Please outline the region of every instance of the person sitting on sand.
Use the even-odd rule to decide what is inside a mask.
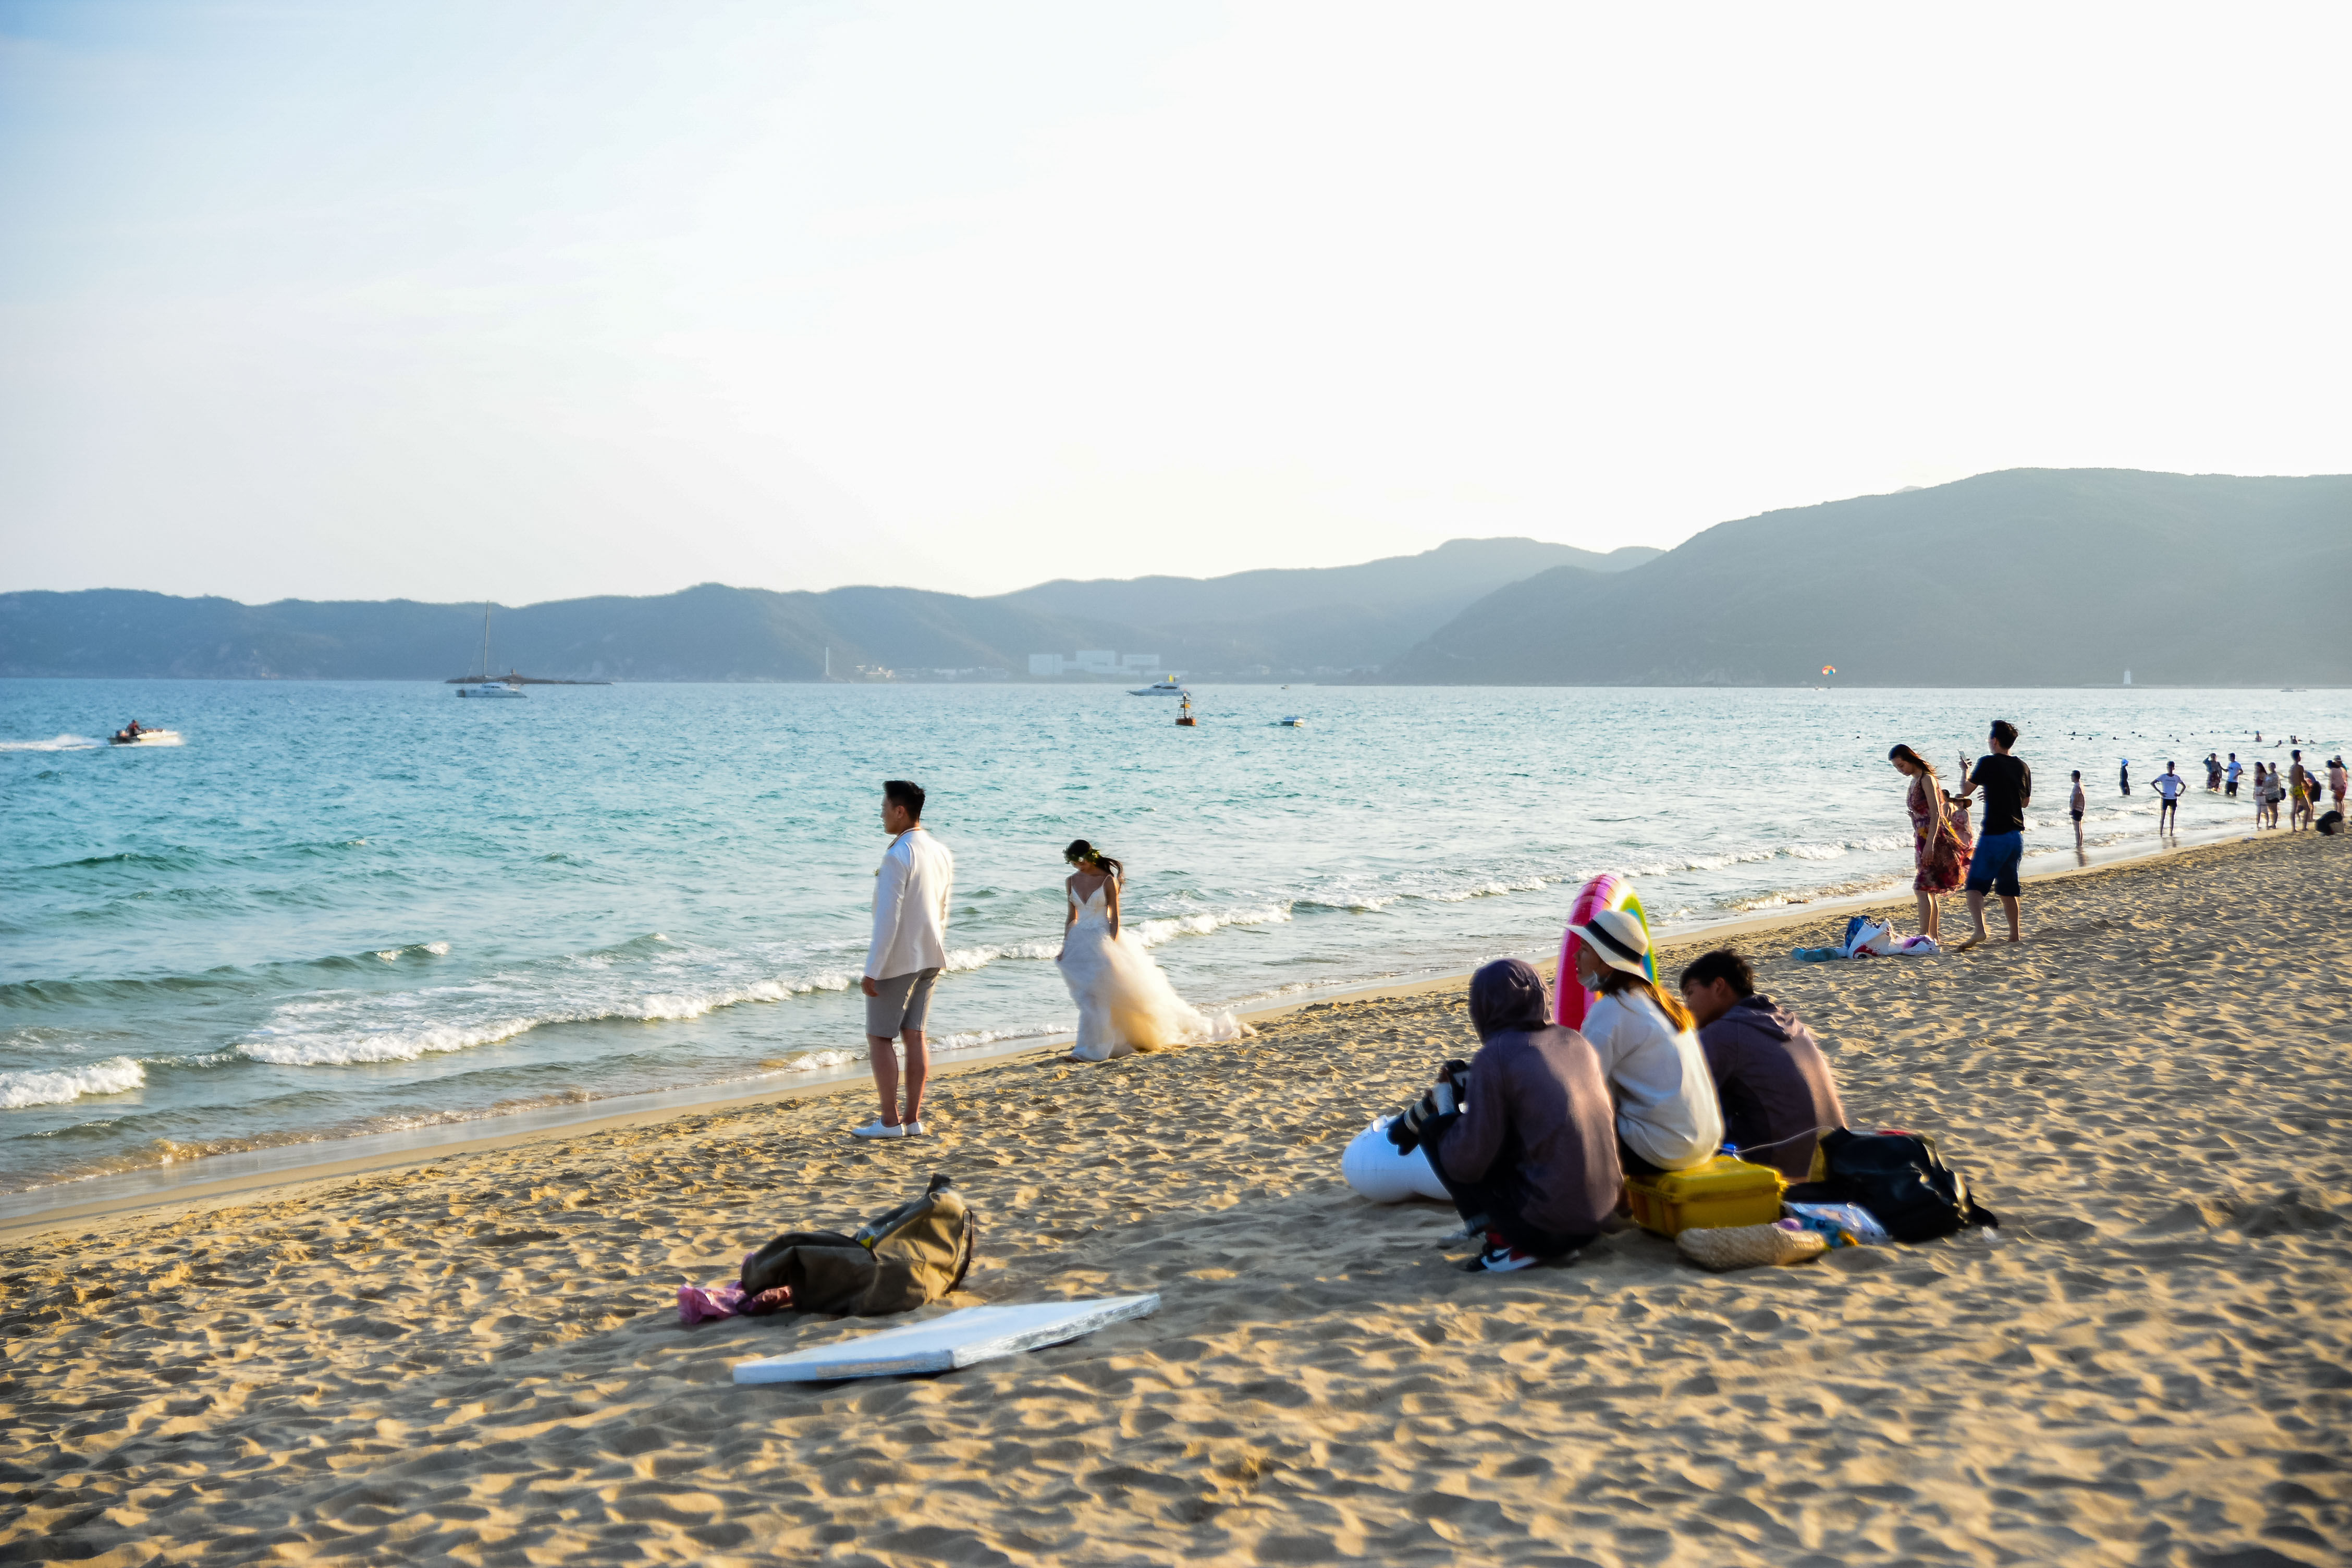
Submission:
[[[1737,952],[1720,948],[1701,955],[1682,972],[1678,987],[1697,1025],[1697,1033],[1721,1108],[1727,1138],[1745,1158],[1778,1168],[1794,1183],[1808,1180],[1820,1132],[1844,1125],[1844,1114],[1832,1073],[1809,1028],[1792,1014],[1757,992],[1751,967]]]
[[[1436,1121],[1420,1145],[1468,1226],[1486,1231],[1486,1248],[1468,1271],[1508,1271],[1572,1254],[1604,1229],[1620,1199],[1622,1185],[1611,1103],[1598,1057],[1577,1031],[1551,1025],[1544,983],[1532,966],[1511,958],[1488,963],[1475,973],[1469,990],[1469,1011],[1482,1047],[1472,1061],[1461,1112]]]
[[[1570,927],[1580,939],[1577,955],[1578,978],[1596,995],[1580,1027],[1598,1056],[1616,1104],[1621,1158],[1627,1173],[1644,1175],[1696,1167],[1714,1157],[1723,1140],[1722,1114],[1690,1014],[1650,981],[1643,961],[1651,947],[1641,920],[1623,911],[1602,910],[1587,924]]]

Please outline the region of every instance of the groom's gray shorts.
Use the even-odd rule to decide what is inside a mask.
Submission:
[[[866,998],[868,1037],[887,1039],[908,1031],[924,1031],[934,986],[940,971],[936,966],[877,981],[877,994]]]

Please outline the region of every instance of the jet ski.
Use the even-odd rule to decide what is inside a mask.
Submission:
[[[175,745],[181,743],[182,737],[175,731],[139,727],[135,722],[109,736],[109,744],[116,746],[131,745]]]

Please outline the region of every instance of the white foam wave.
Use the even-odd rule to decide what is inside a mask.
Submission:
[[[797,1074],[819,1071],[847,1066],[863,1059],[859,1053],[836,1049],[824,1049],[807,1053],[770,1069],[781,1073]]]
[[[239,1055],[258,1062],[283,1067],[334,1066],[410,1061],[429,1055],[459,1051],[509,1038],[548,1020],[514,1016],[475,1027],[440,1026],[412,1031],[351,1036],[291,1036],[240,1042],[236,1048]]]
[[[1512,880],[1492,879],[1464,888],[1454,889],[1427,895],[1433,902],[1461,902],[1478,898],[1500,895],[1517,891],[1538,890],[1549,885],[1545,879],[1538,878],[1532,879]]]
[[[1787,847],[1785,852],[1793,858],[1811,860],[1827,860],[1842,858],[1848,852],[1846,846],[1842,843],[1820,844],[1801,843]]]
[[[1634,878],[1665,876],[1686,871],[1702,871],[1724,869],[1739,864],[1766,862],[1775,858],[1777,850],[1765,849],[1734,850],[1621,868],[1617,869],[1617,875]]]
[[[445,941],[390,949],[373,951],[372,955],[387,963],[396,963],[403,955],[410,952],[427,953],[443,957],[450,951],[450,944]]]
[[[1291,907],[1287,902],[1223,911],[1150,919],[1133,922],[1132,928],[1142,945],[1149,948],[1184,935],[1205,935],[1228,926],[1288,922],[1292,919]]]
[[[353,1010],[350,998],[335,997],[287,1005],[278,1014],[287,1026],[267,1029],[234,1047],[236,1054],[257,1062],[288,1067],[363,1065],[407,1061],[496,1044],[545,1026],[610,1021],[669,1022],[690,1020],[718,1009],[751,1002],[777,1002],[818,992],[840,992],[856,985],[858,976],[847,972],[828,972],[795,978],[769,979],[703,991],[646,992],[595,1005],[516,1010],[511,1006],[486,1016],[414,1026],[386,1026],[362,1019],[335,1026]],[[394,1011],[417,1005],[417,995],[368,999],[360,1006]]]
[[[946,970],[952,973],[976,970],[998,959],[1028,960],[1052,960],[1060,951],[1059,943],[1049,942],[1033,942],[999,945],[988,945],[948,950]]]
[[[58,752],[69,750],[95,749],[104,744],[102,741],[69,733],[61,733],[48,740],[0,741],[0,752]]]
[[[118,1094],[143,1087],[146,1079],[141,1065],[128,1057],[116,1057],[78,1068],[48,1070],[0,1071],[0,1109],[17,1109],[41,1105],[69,1103],[83,1097]]]
[[[933,1050],[949,1052],[972,1049],[992,1044],[1071,1032],[1076,1026],[1074,1021],[1058,1024],[1001,1029],[985,1029],[960,1032],[934,1038],[929,1043]]]

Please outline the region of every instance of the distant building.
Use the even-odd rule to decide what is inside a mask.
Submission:
[[[1073,658],[1051,653],[1030,654],[1028,673],[1033,677],[1054,678],[1073,675],[1118,677],[1157,672],[1160,669],[1160,656],[1154,654],[1130,654],[1122,656],[1112,650],[1077,650]]]

